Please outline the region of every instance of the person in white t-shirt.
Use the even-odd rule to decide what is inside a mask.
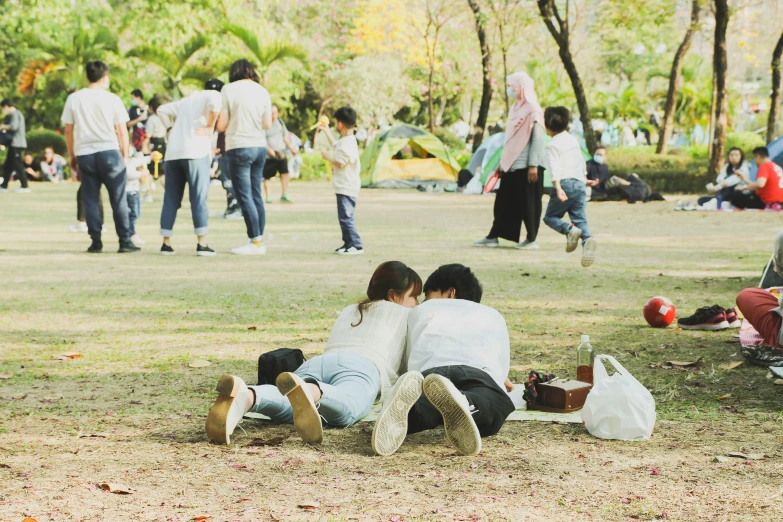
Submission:
[[[544,118],[547,134],[552,137],[545,149],[545,168],[550,174],[557,195],[550,198],[544,217],[544,223],[554,230],[566,236],[566,252],[573,252],[579,246],[580,238],[583,244],[582,267],[590,267],[595,259],[597,244],[588,227],[586,212],[587,205],[586,176],[586,165],[578,140],[567,131],[570,120],[570,113],[566,107],[549,107],[545,110]],[[567,212],[571,222],[562,221]]]
[[[165,157],[166,179],[164,198],[160,221],[163,241],[160,251],[161,255],[175,255],[171,239],[178,209],[180,208],[186,184],[188,185],[194,231],[197,238],[196,255],[201,256],[214,256],[216,252],[207,245],[208,220],[209,216],[207,201],[210,186],[211,146],[211,138],[222,107],[221,89],[225,86],[221,80],[211,79],[206,82],[204,90],[194,93],[182,100],[157,107],[156,113],[163,125],[170,129]]]
[[[372,435],[372,448],[378,455],[389,455],[395,452],[409,434],[444,426],[447,440],[463,455],[475,455],[481,451],[481,438],[496,434],[515,407],[508,394],[513,388],[508,378],[510,359],[510,342],[504,318],[495,310],[480,304],[483,289],[470,268],[458,264],[440,266],[427,280],[424,286],[425,302],[408,315],[407,372],[400,377],[385,401]]]
[[[322,150],[322,157],[333,165],[332,181],[337,200],[338,218],[342,232],[343,245],[334,251],[337,255],[362,255],[364,251],[361,239],[356,228],[354,216],[358,196],[361,186],[361,168],[358,144],[354,134],[357,118],[355,110],[350,107],[342,107],[334,113],[335,127],[341,137],[336,141],[325,125],[321,125],[318,130],[324,132],[333,148],[333,151]]]
[[[109,84],[109,67],[103,62],[95,60],[85,66],[89,87],[69,95],[62,116],[72,172],[77,173],[81,180],[82,197],[87,226],[92,243],[87,251],[91,253],[101,253],[103,248],[101,239],[102,223],[99,211],[100,185],[106,185],[112,207],[116,232],[119,238],[119,253],[135,252],[139,250],[130,240],[129,211],[125,194],[127,177],[125,162],[129,159],[128,115],[119,97],[107,91]]]
[[[225,132],[226,144],[226,152],[233,188],[243,214],[249,239],[247,244],[232,250],[232,253],[240,255],[262,255],[266,253],[266,247],[264,243],[265,211],[261,186],[264,167],[267,157],[267,143],[266,130],[272,126],[271,110],[272,106],[270,95],[266,89],[259,84],[259,78],[253,65],[248,60],[240,59],[233,63],[229,72],[229,84],[222,89],[222,109],[217,126],[218,132]]]

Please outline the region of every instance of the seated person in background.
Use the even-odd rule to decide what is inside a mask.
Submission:
[[[45,147],[44,158],[40,163],[40,168],[42,175],[48,177],[49,180],[55,183],[64,180],[64,169],[66,162],[63,157],[55,153],[53,147]]]
[[[754,159],[758,167],[757,181],[750,181],[747,175],[738,170],[736,174],[745,185],[738,185],[731,198],[731,204],[738,208],[745,209],[764,209],[768,207],[783,205],[783,170],[769,158],[769,153],[767,147],[759,147],[753,150]]]
[[[407,372],[401,376],[385,401],[372,435],[372,449],[379,455],[394,454],[409,434],[444,426],[447,440],[463,455],[477,455],[481,449],[481,438],[496,434],[515,407],[507,393],[513,388],[508,378],[510,359],[509,337],[504,319],[496,310],[479,304],[482,294],[481,285],[469,268],[458,264],[440,266],[424,284],[425,302],[411,312],[408,318]]]
[[[636,173],[631,173],[626,181],[618,176],[612,176],[609,181],[609,199],[614,201],[627,200],[628,204],[633,204],[639,201],[645,202],[654,201],[664,201],[664,198],[658,193],[653,192],[650,186],[639,177]]]
[[[596,150],[592,158],[586,162],[587,174],[587,186],[591,188],[590,201],[605,201],[609,199],[609,183],[610,177],[609,168],[606,163],[607,149],[600,145]]]
[[[740,292],[736,300],[738,307],[743,315],[764,340],[764,344],[777,348],[783,349],[783,310],[783,295],[780,300],[763,288],[748,288]],[[774,241],[773,268],[777,274],[783,275],[783,232],[779,232]]]
[[[26,175],[30,181],[48,181],[48,178],[43,177],[39,172],[35,170],[33,156],[29,153],[25,153],[23,157],[23,163]]]
[[[748,163],[744,161],[744,153],[739,147],[734,147],[729,150],[728,156],[728,160],[717,177],[715,184],[710,184],[707,189],[715,195],[698,198],[698,205],[703,206],[717,197],[722,201],[730,201],[734,194],[734,188],[743,181],[736,173],[741,172],[746,178],[749,174],[749,167]],[[716,206],[716,209],[721,209]]]

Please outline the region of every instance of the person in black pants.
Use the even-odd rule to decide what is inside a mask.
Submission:
[[[513,388],[507,377],[510,363],[509,338],[504,318],[494,309],[479,304],[482,293],[481,286],[469,267],[454,264],[441,266],[430,276],[424,286],[425,302],[410,312],[408,319],[407,371],[398,379],[383,406],[372,435],[373,450],[380,455],[390,455],[400,447],[407,435],[444,426],[447,441],[464,455],[475,455],[481,451],[481,438],[496,434],[515,408],[508,394]]]
[[[0,127],[10,135],[10,142],[8,146],[4,168],[3,182],[0,186],[0,192],[6,192],[11,178],[15,174],[17,179],[21,182],[21,187],[15,191],[22,193],[30,192],[27,175],[23,159],[24,154],[24,150],[27,146],[26,138],[25,119],[23,115],[14,105],[12,101],[8,99],[4,99],[0,104],[5,117],[4,122]]]

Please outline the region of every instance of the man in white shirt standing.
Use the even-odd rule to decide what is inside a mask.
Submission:
[[[210,184],[211,148],[211,138],[222,107],[222,98],[220,92],[224,85],[222,81],[215,79],[206,81],[205,90],[193,94],[182,100],[160,106],[155,112],[165,127],[171,128],[165,157],[166,181],[163,205],[161,215],[161,234],[163,238],[163,244],[160,251],[161,255],[174,255],[175,251],[171,245],[171,239],[178,209],[180,208],[186,184],[188,185],[194,231],[198,241],[196,252],[197,256],[214,256],[215,252],[208,245],[206,239],[209,215],[207,201]]]
[[[127,177],[125,164],[129,156],[129,144],[127,127],[128,115],[119,97],[107,91],[109,84],[109,67],[103,62],[95,60],[85,66],[89,87],[69,95],[62,115],[71,169],[80,176],[84,209],[88,231],[92,240],[88,253],[101,253],[103,246],[101,239],[102,221],[99,211],[100,187],[105,185],[109,194],[117,234],[119,238],[119,253],[135,252],[141,250],[130,241],[129,212],[125,193]]]
[[[410,312],[408,320],[407,372],[398,379],[382,409],[373,431],[372,442],[374,451],[380,455],[389,455],[395,452],[409,434],[444,426],[447,440],[463,455],[475,455],[481,451],[481,438],[496,434],[515,407],[507,394],[512,388],[508,375],[510,360],[510,343],[504,318],[495,310],[480,304],[483,289],[472,271],[462,264],[443,265],[430,275],[424,286],[425,302]]]

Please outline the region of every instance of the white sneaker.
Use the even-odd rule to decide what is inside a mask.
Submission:
[[[526,240],[513,247],[520,250],[535,250],[540,249],[540,244],[536,241],[530,241]]]
[[[88,231],[87,226],[85,222],[77,221],[77,222],[71,225],[67,228],[68,231],[74,233],[84,233]]]
[[[723,201],[721,204],[720,210],[725,211],[731,211],[735,210],[736,206],[735,208],[729,201]]]
[[[566,253],[572,253],[577,248],[579,244],[579,240],[581,239],[583,231],[576,226],[572,226],[567,235]]]
[[[684,200],[678,200],[678,201],[674,209],[676,211],[680,211],[684,210],[685,204],[683,201]]]
[[[150,195],[142,197],[142,202],[144,203],[151,203],[154,201],[151,195]]]
[[[266,245],[262,243],[261,245],[257,246],[250,242],[248,243],[239,248],[232,249],[232,253],[238,255],[262,255],[266,254]]]
[[[594,237],[589,237],[586,241],[583,247],[582,259],[581,262],[582,266],[586,268],[591,266],[594,262],[596,255],[597,243]]]
[[[293,410],[293,422],[298,435],[307,443],[320,444],[323,439],[323,430],[319,413],[304,381],[296,374],[289,372],[283,372],[276,378],[276,385],[281,394],[287,397]]]
[[[474,242],[472,246],[476,247],[491,248],[495,248],[499,247],[499,242],[498,238],[488,238],[486,237]]]
[[[363,249],[358,249],[353,246],[349,248],[341,248],[336,250],[335,253],[338,255],[347,256],[362,255],[365,253]]]
[[[130,240],[135,246],[139,247],[145,244],[145,241],[142,239],[136,234],[132,236],[131,236]]]
[[[451,381],[440,375],[432,374],[426,377],[422,386],[423,392],[432,405],[443,415],[445,435],[448,441],[463,455],[473,456],[479,453],[481,449],[481,437],[478,429],[472,417],[472,409],[466,396],[457,389]]]
[[[18,193],[31,193],[31,189],[27,188],[20,188],[22,187],[18,188],[13,192]]]
[[[216,443],[225,444],[230,444],[230,436],[244,415],[247,398],[249,391],[245,383],[240,377],[229,375],[223,375],[218,381],[216,388],[219,395],[208,414],[205,427],[209,439]]]
[[[374,427],[371,441],[372,447],[376,454],[384,456],[390,455],[397,451],[404,441],[407,435],[408,423],[408,413],[422,394],[422,385],[424,378],[420,372],[411,371],[404,374],[399,378],[390,392],[385,402]]]

